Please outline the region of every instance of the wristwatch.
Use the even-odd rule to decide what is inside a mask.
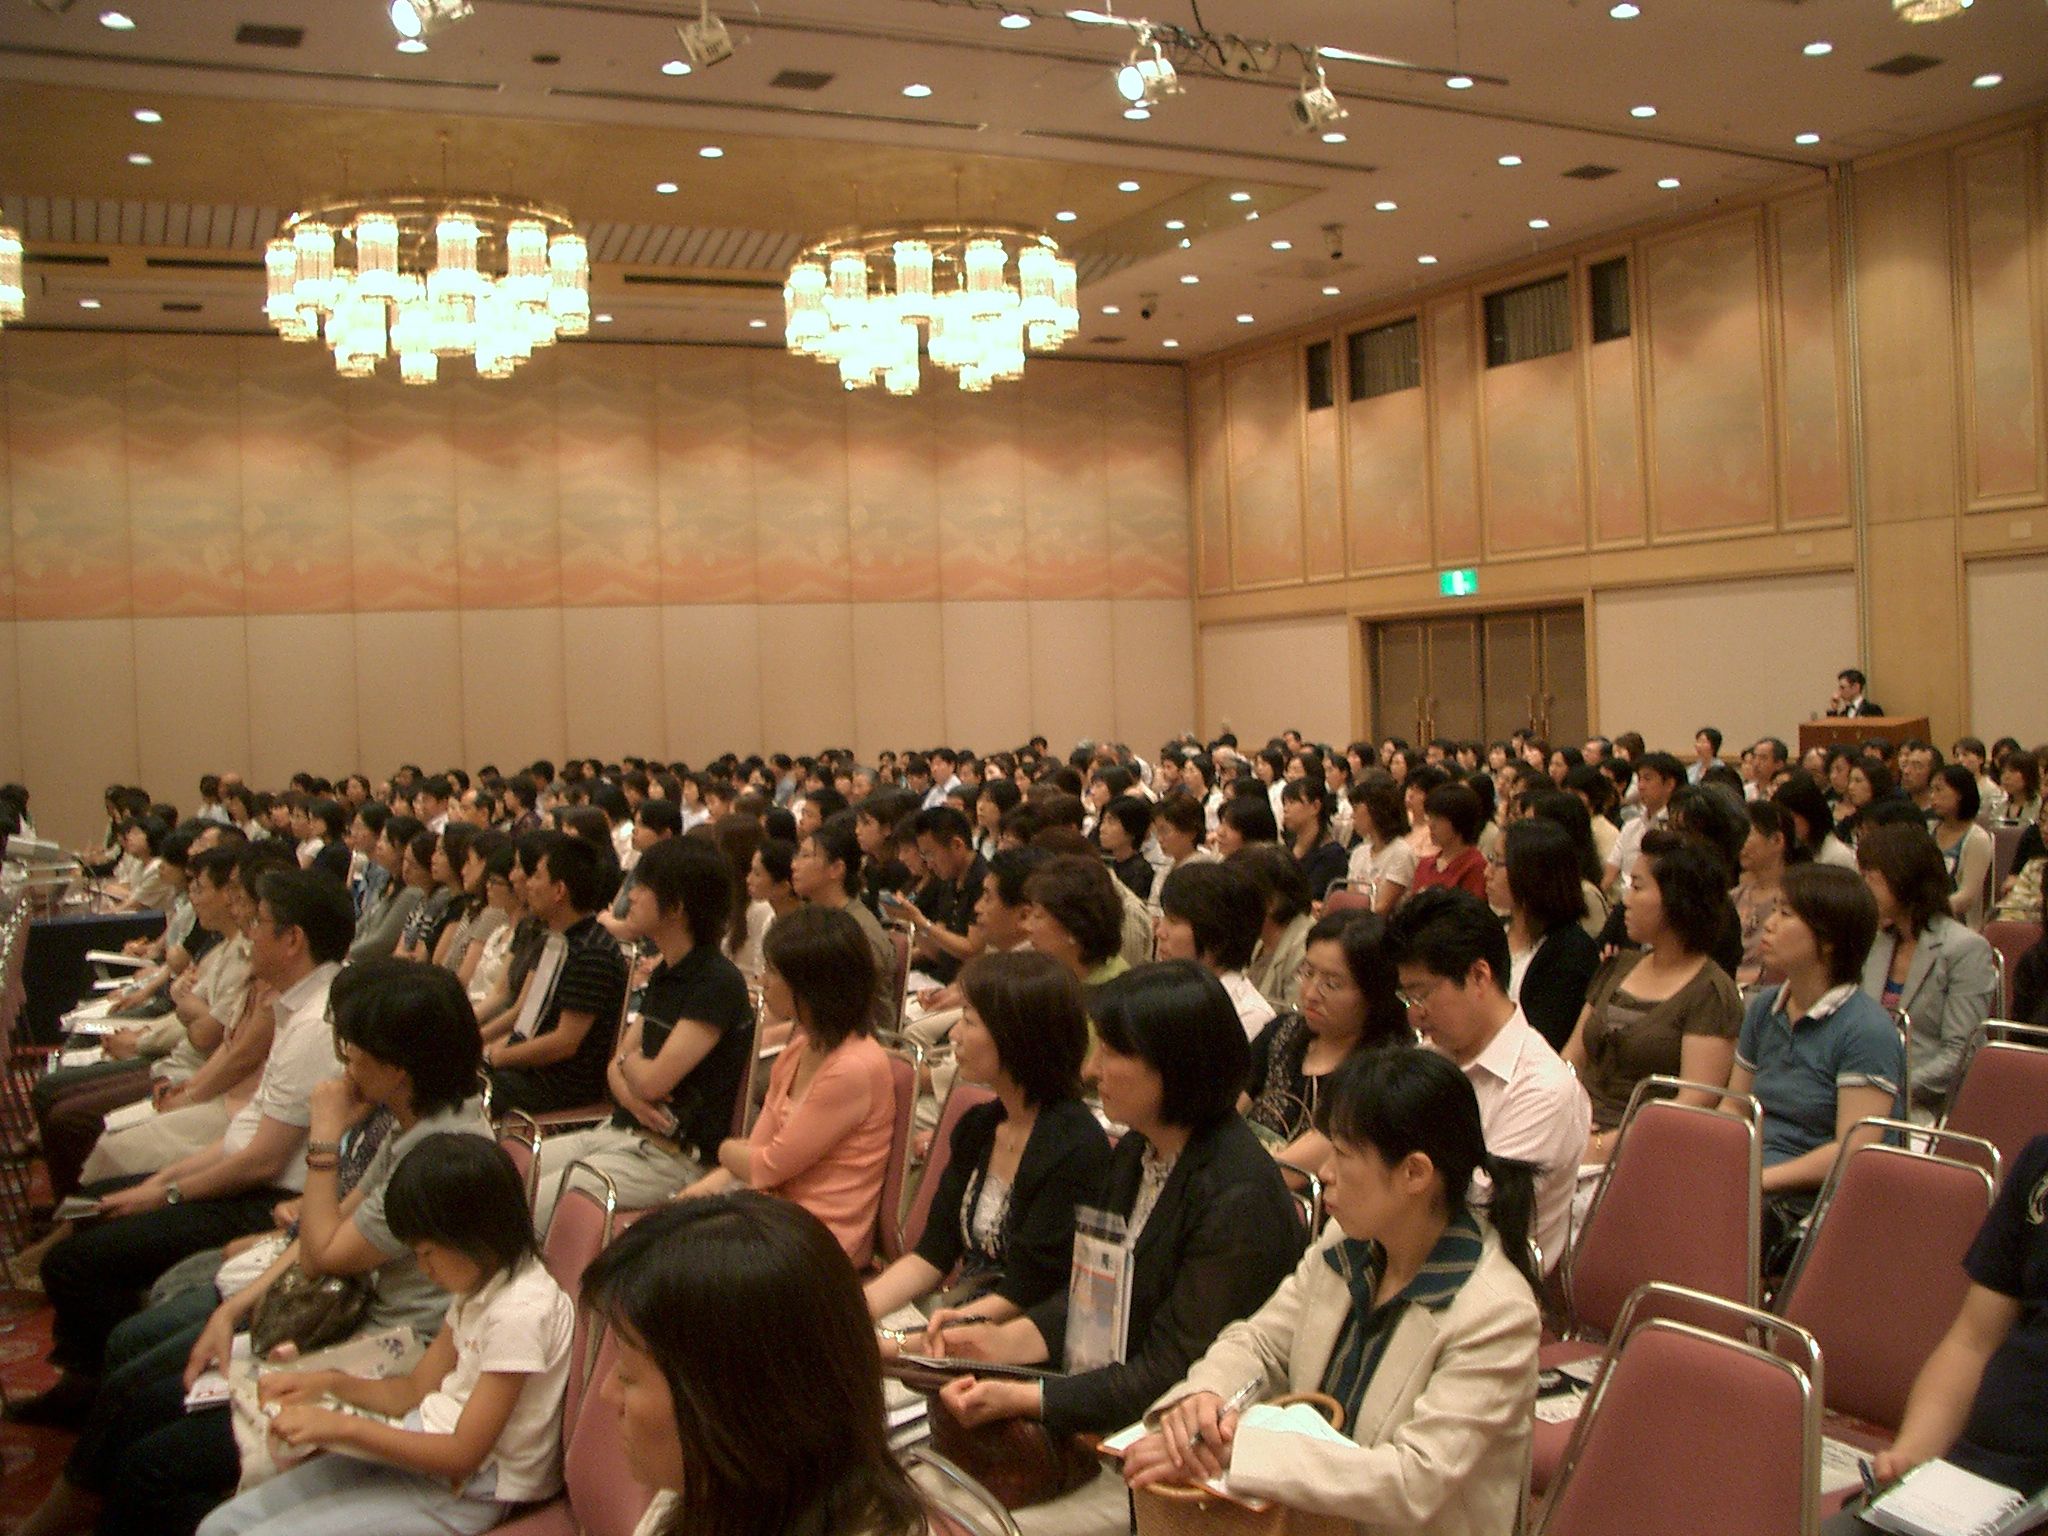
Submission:
[[[167,1206],[176,1206],[182,1203],[183,1197],[177,1181],[172,1181],[167,1184],[165,1192],[165,1202]]]

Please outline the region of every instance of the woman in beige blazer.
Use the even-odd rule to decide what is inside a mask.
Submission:
[[[1157,1431],[1129,1448],[1124,1473],[1134,1487],[1228,1474],[1231,1489],[1307,1512],[1349,1518],[1376,1535],[1509,1536],[1518,1518],[1533,1416],[1540,1318],[1529,1266],[1528,1238],[1533,1201],[1530,1169],[1487,1159],[1476,1098],[1467,1078],[1443,1056],[1423,1050],[1390,1050],[1357,1056],[1337,1073],[1321,1126],[1334,1145],[1326,1189],[1334,1227],[1254,1316],[1229,1328],[1146,1416]],[[1243,1425],[1225,1401],[1252,1382],[1258,1398],[1293,1391],[1324,1391],[1345,1405],[1347,1444]],[[1488,1221],[1469,1210],[1465,1193],[1481,1170],[1493,1181]]]

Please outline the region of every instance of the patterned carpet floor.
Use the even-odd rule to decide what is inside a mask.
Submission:
[[[74,1436],[68,1431],[0,1423],[0,1533],[8,1530],[39,1503],[61,1468]],[[10,1402],[40,1393],[55,1382],[55,1372],[44,1362],[50,1343],[51,1313],[40,1292],[0,1289],[0,1381]]]

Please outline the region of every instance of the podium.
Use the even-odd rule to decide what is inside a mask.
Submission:
[[[1798,748],[1801,756],[1815,748],[1823,750],[1839,745],[1854,746],[1869,740],[1881,740],[1896,743],[1917,739],[1928,740],[1929,717],[1863,716],[1859,717],[1826,717],[1800,724]]]

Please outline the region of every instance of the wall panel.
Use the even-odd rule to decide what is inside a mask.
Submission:
[[[1205,593],[1228,591],[1232,584],[1230,547],[1228,433],[1223,377],[1220,366],[1193,369],[1189,376],[1190,455],[1192,460],[1198,590]]]
[[[353,600],[351,502],[345,385],[332,368],[307,366],[317,349],[281,346],[267,337],[242,339],[236,350],[244,603],[249,614],[347,613]]]
[[[1031,688],[1031,718],[1035,730],[1068,747],[1083,737],[1098,738],[1115,728],[1116,672],[1120,661],[1116,654],[1112,604],[1096,601],[1052,601],[1033,603],[1028,627]]]
[[[751,360],[751,393],[759,598],[764,603],[844,602],[849,595],[847,502],[846,395],[834,371],[811,363],[793,369],[787,364],[806,361],[757,352]]]
[[[1633,339],[1621,339],[1588,347],[1586,358],[1588,391],[1592,532],[1595,543],[1641,542],[1646,531],[1636,366],[1637,352]]]
[[[1253,355],[1226,367],[1231,562],[1233,585],[1240,587],[1301,580],[1304,573],[1299,369],[1291,347]]]
[[[139,685],[136,694],[139,781],[183,810],[195,806],[197,778],[223,764],[246,762],[249,754],[250,709],[245,618],[238,613],[224,617],[138,618],[133,621],[133,643]]]
[[[464,609],[460,614],[460,650],[457,694],[462,736],[461,763],[529,761],[542,755],[558,762],[572,748],[566,730],[566,688],[562,608],[516,608],[512,609]],[[573,749],[586,756],[598,751],[578,744]]]
[[[1103,448],[1106,510],[1111,536],[1109,555],[1110,590],[1119,598],[1185,598],[1190,590],[1190,519],[1188,509],[1188,432],[1184,382],[1177,369],[1121,369],[1117,382],[1121,408],[1108,421]]]
[[[110,783],[135,783],[140,778],[133,625],[128,619],[16,620],[14,627],[19,685],[21,779],[32,791],[31,811],[40,831],[70,846],[80,846],[104,831],[103,791]]]
[[[871,390],[849,394],[846,399],[852,596],[857,603],[936,600],[941,589],[938,443],[933,421],[939,390],[934,386],[907,400]]]
[[[1016,404],[1026,471],[1024,503],[1028,595],[1033,598],[1105,598],[1110,595],[1110,542],[1103,449],[1108,429],[1103,414],[1081,390],[1082,380],[1056,369],[1027,370]]]
[[[850,744],[863,761],[872,762],[881,748],[936,743],[947,729],[944,718],[945,676],[951,661],[945,652],[940,605],[935,602],[871,603],[856,604],[851,608],[853,729]]]
[[[1484,376],[1485,528],[1488,553],[1497,555],[1583,546],[1587,535],[1579,466],[1575,354],[1567,352],[1488,369]]]
[[[661,609],[652,606],[563,608],[560,615],[566,737],[569,752],[613,758],[625,755],[672,756],[667,747]]]
[[[1294,727],[1312,740],[1343,742],[1351,735],[1350,648],[1353,625],[1342,613],[1233,624],[1204,624],[1198,634],[1202,699],[1200,732],[1206,739],[1230,728],[1248,745]]]
[[[1348,568],[1354,572],[1428,564],[1431,558],[1428,434],[1425,391],[1415,388],[1346,403],[1346,462],[1349,533]]]
[[[434,389],[445,392],[453,459],[459,592],[462,606],[482,608],[551,607],[563,601],[564,552],[561,546],[557,474],[560,456],[556,430],[556,393],[549,375],[530,365],[506,380],[481,380],[455,371]]]
[[[1135,600],[1118,598],[1112,606],[1113,645],[1117,663],[1114,682],[1114,717],[1116,737],[1150,760],[1161,743],[1192,728],[1196,719],[1194,679],[1186,660],[1194,654],[1193,606],[1185,599]]]
[[[1027,479],[1020,414],[994,393],[972,394],[940,387],[937,402],[937,474],[943,490],[939,505],[939,588],[949,601],[1023,598],[1027,590],[1025,494]]]
[[[568,606],[641,605],[659,602],[661,590],[655,460],[656,354],[649,348],[568,348],[552,361],[557,492],[559,499],[561,600]]]
[[[845,603],[812,603],[786,606],[764,605],[756,610],[759,644],[758,686],[760,690],[761,737],[764,743],[844,744],[854,739],[856,723],[852,605]]]
[[[2048,691],[2041,687],[2040,657],[2048,654],[2048,605],[2041,600],[2048,587],[2048,555],[1974,561],[1966,567],[1965,584],[1970,663],[1970,711],[1964,726],[1988,741],[2006,733],[2031,744],[2048,738]]]
[[[396,766],[399,758],[373,759],[359,751],[356,706],[356,622],[353,614],[251,614],[245,619],[248,715],[248,756],[241,758],[222,753],[211,764],[215,769],[241,771],[252,786],[280,786],[301,769],[333,778],[358,768],[380,779]],[[402,718],[406,710],[402,704],[386,713]],[[390,683],[402,690],[402,678]]]
[[[1348,564],[1339,409],[1334,405],[1304,414],[1304,438],[1302,448],[1305,474],[1303,508],[1305,534],[1304,557],[1306,575],[1310,580],[1343,575]],[[1297,353],[1296,371],[1305,371],[1305,364]]]
[[[1651,440],[1653,531],[1658,537],[1773,525],[1775,514],[1766,391],[1765,346],[1758,221],[1744,216],[1704,226],[1652,244],[1646,250],[1645,274],[1652,372]]]
[[[1481,556],[1480,494],[1474,302],[1467,294],[1430,305],[1424,314],[1425,378],[1431,394],[1434,485],[1433,510],[1435,534],[1434,561],[1440,565],[1455,565]]]
[[[656,489],[662,602],[667,603],[740,603],[758,601],[754,469],[750,388],[753,354],[726,348],[666,348],[658,350],[655,404]]]
[[[22,734],[20,726],[20,689],[15,620],[0,617],[0,775],[10,782],[25,781],[22,751]]]
[[[124,454],[127,469],[134,612],[140,615],[240,615],[244,604],[236,359],[241,343],[232,337],[196,336],[179,349],[136,347],[130,354],[126,377]]]
[[[1841,387],[1840,340],[1834,297],[1836,284],[1829,193],[1819,192],[1774,206],[1771,221],[1779,296],[1778,443],[1782,516],[1786,523],[1837,523],[1848,520],[1847,462]]]
[[[1596,592],[1593,605],[1594,671],[1600,682],[1597,730],[1609,734],[1630,729],[1641,731],[1651,747],[1688,755],[1693,732],[1709,723],[1723,730],[1729,749],[1768,733],[1789,739],[1794,723],[1825,707],[1836,673],[1856,651],[1855,577],[1846,571],[1744,581],[1700,583]],[[1683,687],[1674,687],[1671,668],[1645,664],[1644,657],[1670,654],[1683,648]],[[1879,676],[1873,675],[1872,692],[1883,700]]]
[[[669,754],[697,764],[726,750],[755,751],[762,745],[761,646],[756,610],[751,604],[668,606],[661,609],[662,651],[660,674],[664,690]]]
[[[2041,454],[2042,402],[2037,371],[2037,334],[2030,240],[2036,163],[2028,135],[2015,135],[1956,156],[1963,227],[1964,363],[1965,499],[1972,506],[2012,500],[2038,500],[2043,492]]]
[[[460,601],[456,506],[457,457],[453,410],[463,386],[408,389],[386,376],[347,382],[351,513],[353,532],[353,607],[359,612],[387,610],[452,610]]]
[[[22,619],[123,617],[131,611],[131,564],[124,434],[126,339],[115,334],[11,332],[0,355],[7,369],[9,453],[15,610]]]
[[[358,612],[353,625],[357,763],[380,778],[406,760],[435,769],[464,762],[463,652],[459,612],[445,610]],[[503,657],[500,667],[516,669],[520,658]]]
[[[945,659],[943,678],[943,722],[946,741],[988,751],[994,743],[1014,744],[1027,738],[1035,728],[1032,704],[1031,647],[1032,605],[1019,601],[949,602],[940,604],[941,646]]]

